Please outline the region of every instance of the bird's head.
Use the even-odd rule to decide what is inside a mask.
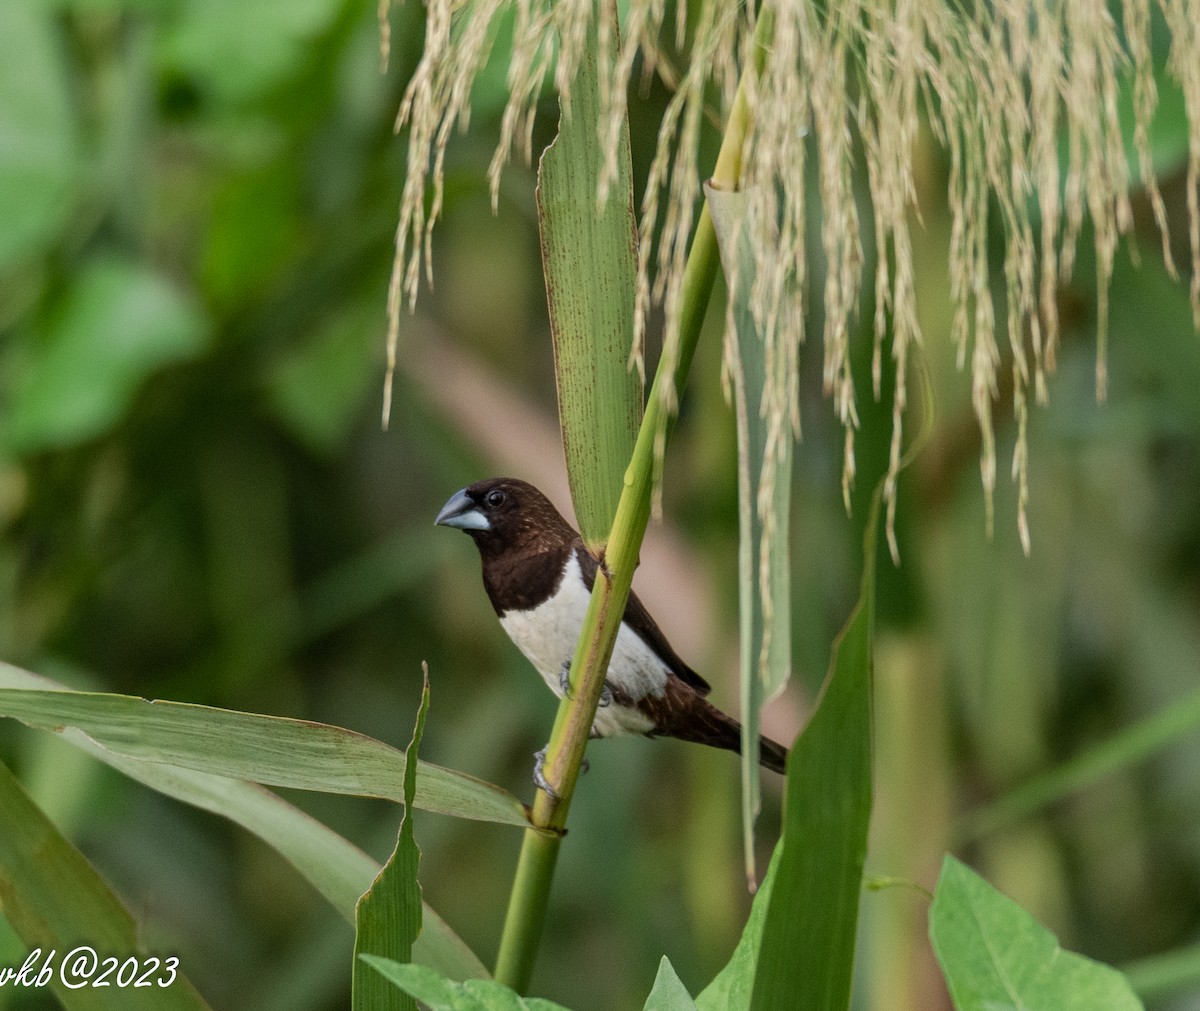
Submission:
[[[436,517],[435,524],[458,528],[471,536],[482,552],[491,553],[513,550],[524,552],[543,550],[574,541],[575,532],[544,495],[529,483],[513,478],[492,478],[477,482],[458,491],[448,500]]]

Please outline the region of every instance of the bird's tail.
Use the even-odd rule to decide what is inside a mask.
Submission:
[[[679,739],[741,753],[741,724],[711,704],[697,694],[689,714],[661,732]],[[759,742],[759,761],[762,766],[782,775],[786,773],[787,748],[762,735]]]

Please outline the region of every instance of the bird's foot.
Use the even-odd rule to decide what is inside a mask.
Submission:
[[[559,796],[557,792],[551,785],[545,777],[544,770],[547,748],[544,747],[535,753],[535,764],[533,774],[533,781],[536,787],[549,795],[553,799],[558,800]]]
[[[541,749],[535,753],[535,765],[533,775],[534,784],[540,789],[556,800],[560,799],[559,795],[546,778],[544,774],[544,768],[548,746]],[[590,768],[590,761],[585,757],[581,760],[580,769],[580,774],[586,774]]]
[[[560,689],[564,698],[571,699],[572,695],[570,682],[571,660],[566,658],[560,667],[559,678]],[[606,679],[598,703],[599,708],[605,708],[612,704],[613,698],[613,692]]]

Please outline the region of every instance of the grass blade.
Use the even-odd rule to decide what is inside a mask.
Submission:
[[[228,819],[261,839],[283,856],[351,925],[354,921],[355,905],[380,870],[380,863],[331,829],[260,785],[216,775],[129,758],[103,748],[78,729],[66,728],[60,735],[64,740],[102,762],[159,793]],[[488,969],[430,906],[423,906],[423,930],[413,947],[413,959],[453,979],[488,978]]]
[[[367,953],[407,963],[412,955],[413,944],[422,927],[421,889],[418,879],[420,852],[414,837],[412,814],[417,772],[417,757],[429,705],[428,670],[425,666],[422,696],[412,739],[405,753],[404,813],[393,854],[356,905],[356,933],[352,974],[352,1007],[357,1011],[416,1011],[415,1002],[360,962],[359,956]]]
[[[330,725],[172,702],[154,702],[130,696],[68,691],[12,666],[0,662],[0,716],[9,716],[38,729],[57,731],[74,725],[107,749],[129,757],[281,787],[383,798],[403,803],[404,754],[373,738]],[[454,771],[425,763],[414,802],[419,808],[458,817],[526,827],[525,808],[502,789]]]
[[[149,977],[153,982],[173,978],[170,986],[153,985],[147,988],[84,985],[77,988],[63,987],[60,972],[75,961],[67,956],[78,946],[89,946],[101,959],[115,957],[121,962],[143,954],[135,921],[80,852],[60,833],[24,791],[5,765],[0,764],[0,873],[0,890],[4,915],[33,955],[36,948],[43,953],[36,963],[54,968],[41,984],[50,987],[70,1011],[111,1011],[207,1008],[206,1004],[178,968],[168,969],[164,952],[163,966]],[[141,958],[142,967],[148,966],[145,956]]]
[[[554,354],[561,430],[572,497],[583,538],[591,550],[599,552],[608,537],[643,411],[640,375],[630,368],[633,331],[637,241],[627,121],[622,127],[615,157],[618,170],[602,212],[597,213],[597,192],[602,164],[596,148],[601,112],[596,19],[592,20],[572,89],[569,114],[564,109],[557,136],[542,155],[538,173],[537,206]]]
[[[747,876],[752,884],[756,879],[754,863],[754,823],[760,807],[759,716],[762,705],[782,690],[791,676],[790,556],[788,546],[793,439],[788,428],[776,447],[772,445],[771,422],[762,409],[771,382],[766,344],[751,310],[755,256],[746,224],[747,199],[744,193],[721,191],[708,184],[705,189],[730,294],[731,334],[735,347],[726,357],[731,372],[737,427],[739,511],[739,564],[740,674],[742,733],[742,801],[744,849]]]
[[[789,757],[784,832],[764,927],[751,1007],[757,1009],[793,1007],[814,1011],[840,1011],[849,1005],[861,884],[872,801],[871,681],[872,677],[876,546],[881,494],[877,490],[866,525],[861,596],[850,619],[834,643],[832,664],[815,712]]]
[[[741,937],[729,961],[706,988],[695,998],[698,1011],[744,1011],[750,1006],[766,914],[774,884],[781,848],[777,846],[761,886],[754,898],[749,916]]]

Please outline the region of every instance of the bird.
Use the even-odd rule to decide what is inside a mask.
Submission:
[[[436,516],[435,525],[457,528],[471,537],[481,555],[483,586],[505,632],[560,699],[569,693],[571,664],[600,562],[586,547],[581,537],[537,487],[516,478],[495,476],[455,491]],[[593,739],[634,734],[671,737],[741,753],[741,725],[706,699],[711,686],[681,659],[638,597],[630,591],[591,731]],[[759,738],[759,764],[784,775],[788,750],[768,737]],[[542,771],[546,751],[535,754],[534,784],[553,795]]]

